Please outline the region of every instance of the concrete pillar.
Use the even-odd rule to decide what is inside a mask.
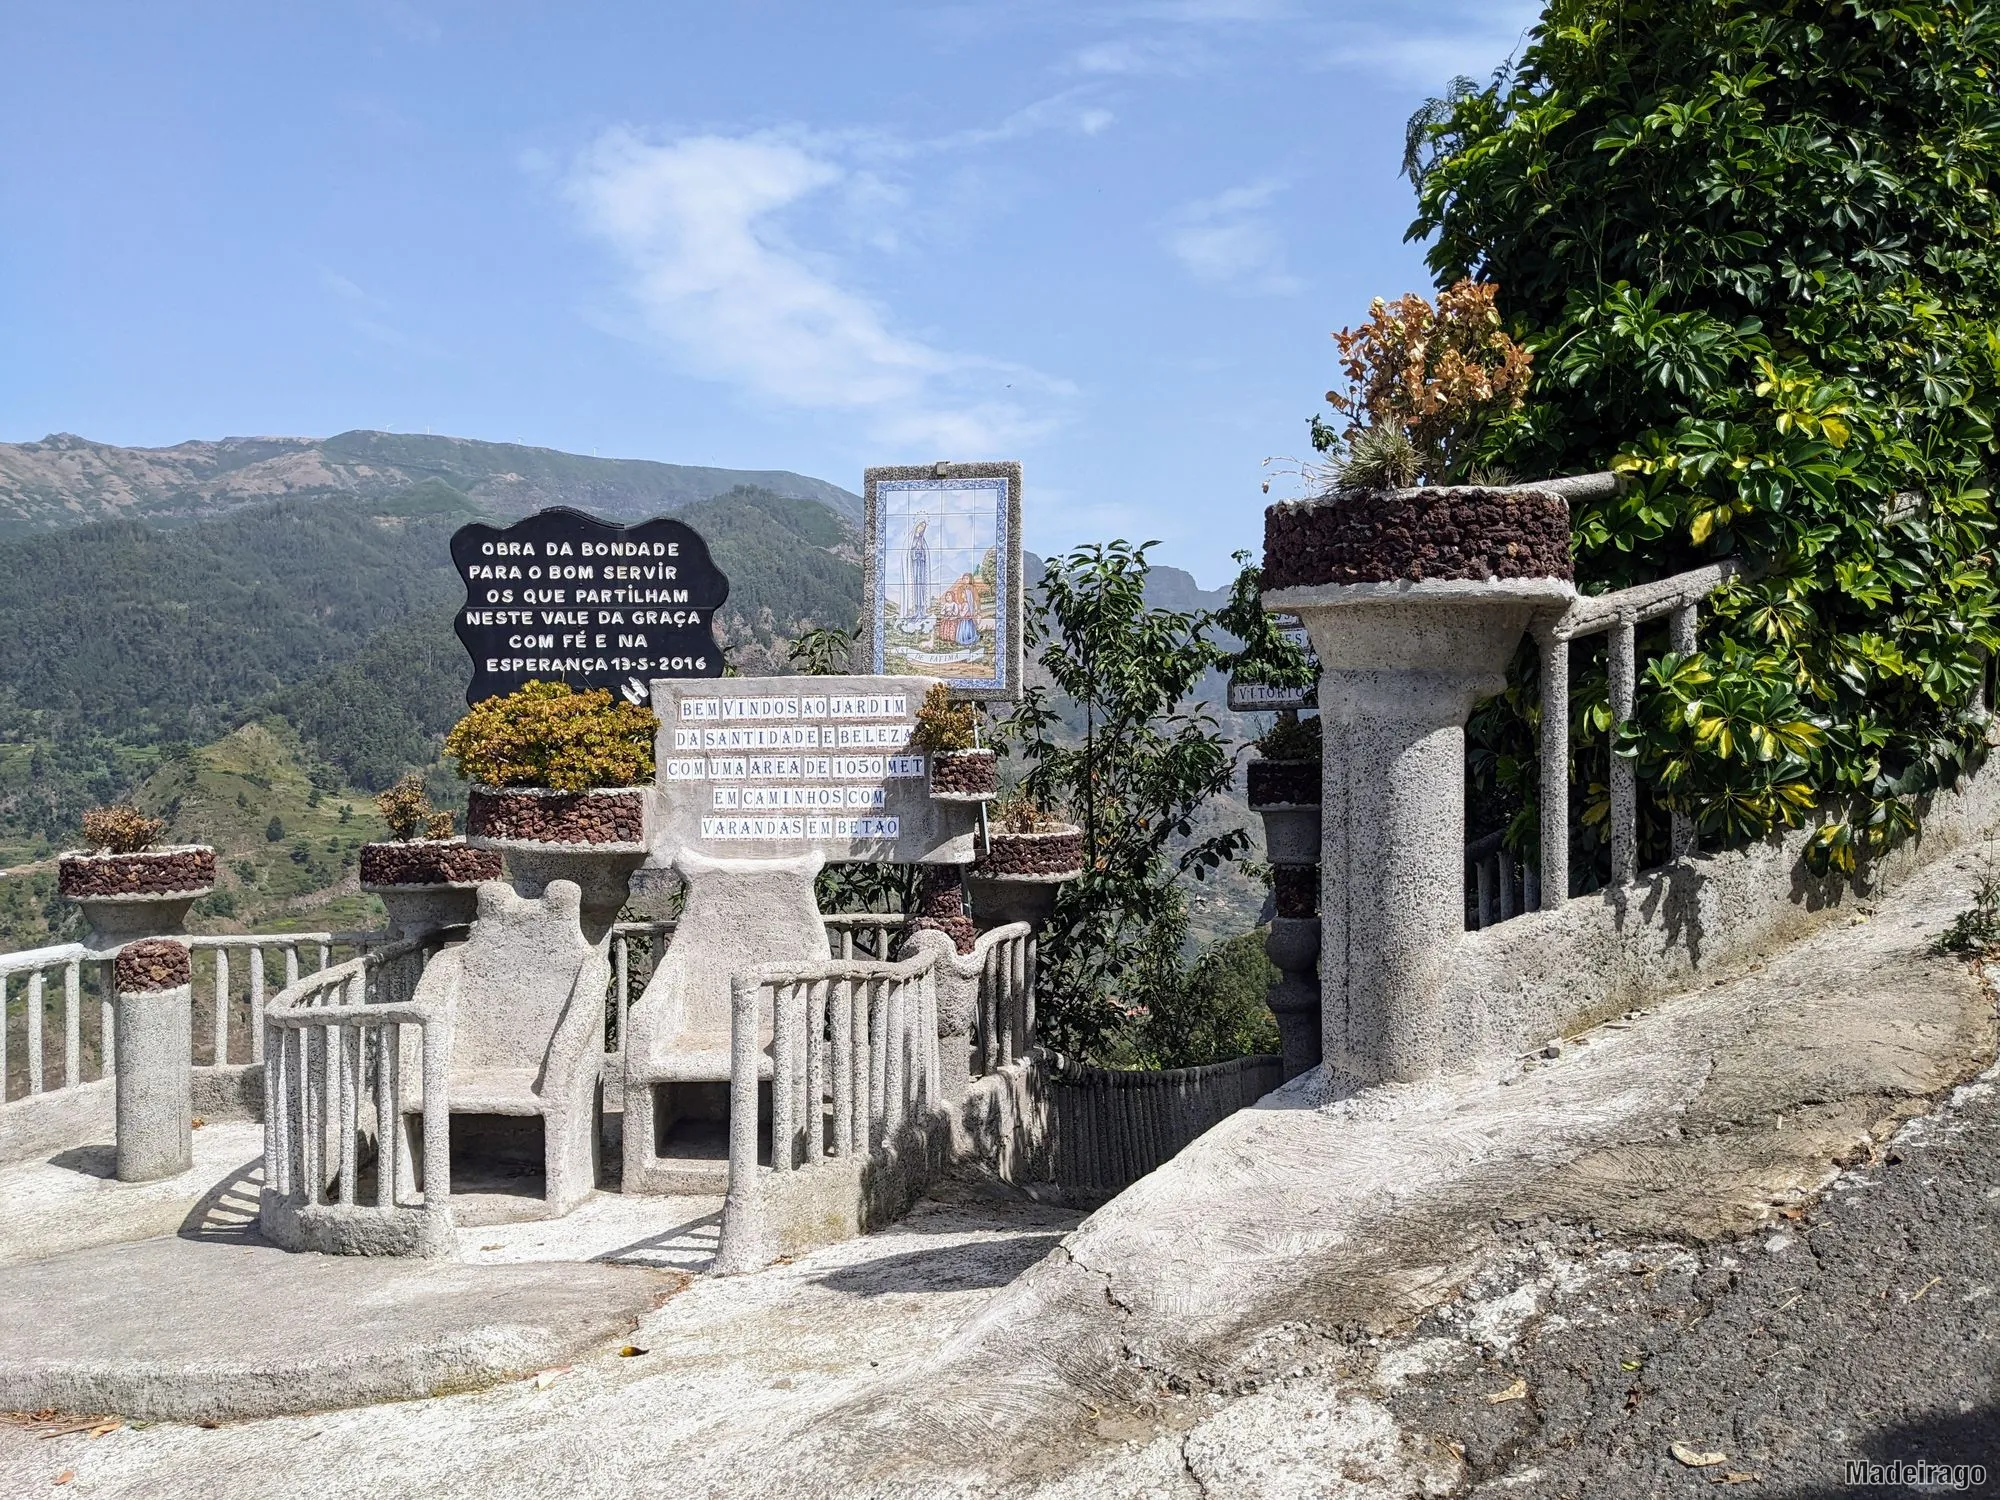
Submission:
[[[1265,607],[1301,615],[1323,667],[1319,695],[1323,739],[1321,955],[1323,1051],[1334,1073],[1363,1082],[1422,1078],[1440,1070],[1446,1058],[1473,1049],[1475,1018],[1446,1016],[1437,998],[1441,976],[1463,936],[1464,724],[1475,702],[1504,690],[1506,665],[1533,618],[1574,597],[1569,584],[1553,579],[1309,585],[1266,593]]]
[[[116,1176],[123,1182],[145,1182],[176,1176],[192,1167],[191,967],[189,951],[183,944],[167,939],[143,939],[126,944],[115,958],[115,1068]]]

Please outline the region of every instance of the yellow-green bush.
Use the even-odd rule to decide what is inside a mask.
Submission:
[[[447,736],[444,749],[463,778],[489,787],[531,787],[570,792],[643,784],[653,779],[656,720],[651,711],[617,700],[606,689],[576,693],[566,684],[536,680],[509,695],[486,699],[472,707]]]

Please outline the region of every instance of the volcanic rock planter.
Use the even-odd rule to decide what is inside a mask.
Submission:
[[[982,748],[931,753],[929,760],[929,785],[932,799],[949,802],[984,802],[992,800],[998,793],[997,759],[994,750]]]
[[[192,903],[213,889],[216,876],[215,852],[210,846],[191,845],[124,853],[65,852],[58,858],[58,893],[82,907],[92,930],[88,945],[106,953],[138,938],[184,932]]]
[[[461,839],[370,843],[360,850],[360,888],[381,898],[392,928],[400,939],[445,927],[469,924],[476,916],[478,884],[502,878],[503,856],[496,850],[470,847]]]
[[[495,788],[475,786],[469,795],[466,844],[473,849],[501,851],[521,895],[539,897],[553,880],[572,880],[581,890],[583,930],[593,946],[608,942],[610,930],[629,893],[630,877],[647,856],[645,820],[649,789],[636,787],[608,788],[575,793],[523,787]]]
[[[1027,833],[990,830],[990,846],[967,873],[966,882],[980,927],[988,928],[1022,920],[1039,929],[1052,913],[1058,886],[1081,875],[1084,861],[1083,831],[1072,825],[1058,825],[1045,830]]]
[[[1572,601],[1567,503],[1557,488],[1439,488],[1431,490],[1344,494],[1267,509],[1263,606],[1301,616],[1322,666],[1318,699],[1323,746],[1321,803],[1344,811],[1321,824],[1321,954],[1336,956],[1321,974],[1323,1050],[1335,1074],[1361,1082],[1419,1078],[1438,1072],[1447,1048],[1440,982],[1463,935],[1464,725],[1475,702],[1504,690],[1506,664],[1533,620]]]
[[[1305,587],[1401,581],[1569,580],[1572,576],[1568,504],[1559,493],[1531,488],[1439,487],[1412,490],[1347,492],[1324,499],[1282,503],[1267,508],[1263,586],[1265,594]]]

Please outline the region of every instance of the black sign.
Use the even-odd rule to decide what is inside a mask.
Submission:
[[[467,703],[514,691],[529,680],[563,681],[578,689],[607,688],[637,703],[645,701],[650,679],[721,677],[725,664],[712,632],[712,615],[728,597],[728,580],[713,563],[706,542],[688,525],[665,518],[625,527],[563,506],[536,513],[504,529],[482,524],[464,526],[452,537],[451,554],[467,590],[455,629],[473,659]]]

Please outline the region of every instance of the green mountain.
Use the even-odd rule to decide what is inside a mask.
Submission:
[[[0,541],[0,636],[15,647],[0,656],[0,844],[22,852],[68,835],[84,807],[125,792],[177,746],[208,744],[254,718],[272,716],[288,725],[329,784],[377,790],[408,768],[434,762],[441,733],[462,713],[469,666],[450,624],[463,592],[448,556],[450,534],[482,510],[467,494],[436,478],[381,495],[324,494],[249,505],[206,519],[164,524],[118,519]],[[785,671],[785,645],[807,628],[853,623],[862,580],[852,522],[820,501],[742,487],[682,506],[678,514],[704,535],[732,586],[716,635],[739,672]]]
[[[513,519],[554,504],[566,504],[614,519],[636,520],[679,510],[745,486],[785,498],[818,502],[854,523],[860,519],[860,498],[834,484],[785,471],[744,471],[581,456],[543,448],[447,437],[356,430],[328,438],[254,437],[188,442],[161,449],[122,448],[62,433],[24,444],[0,444],[0,539],[120,517],[175,523],[281,499],[349,497],[380,500],[428,480],[443,481],[494,517]]]

